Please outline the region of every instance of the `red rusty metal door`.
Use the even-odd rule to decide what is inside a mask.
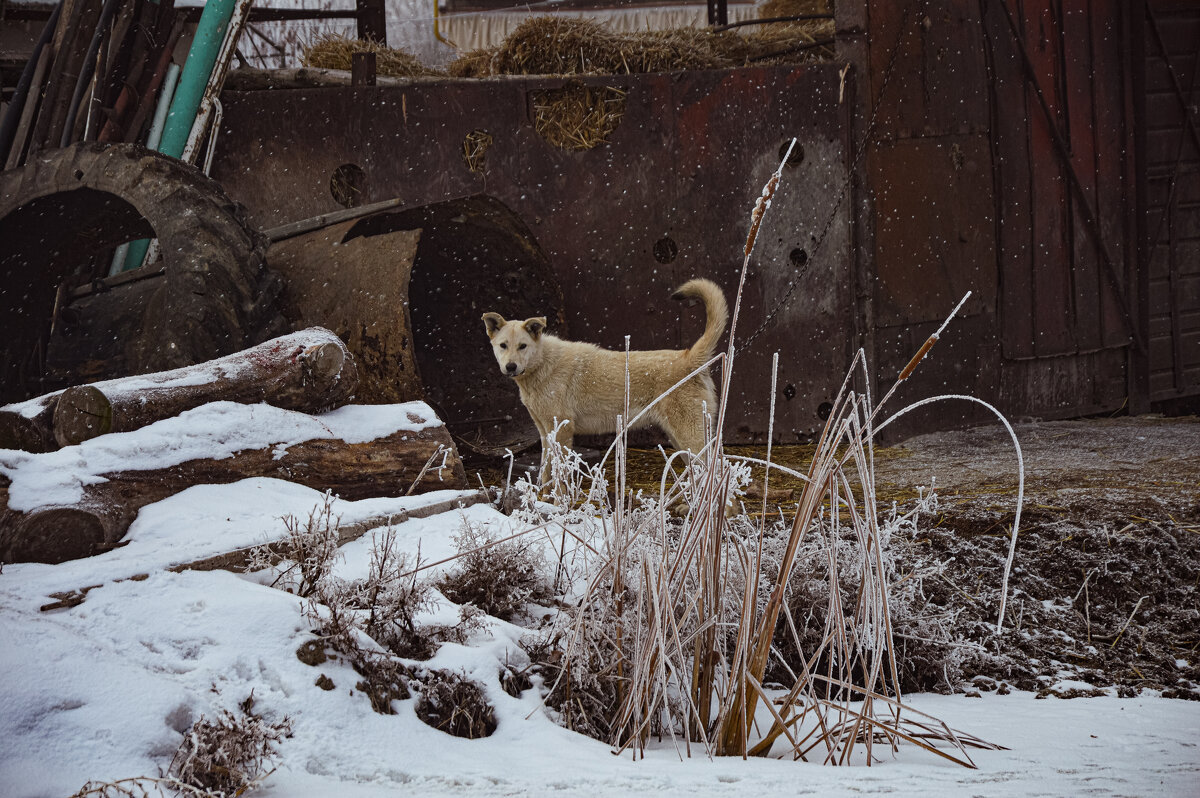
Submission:
[[[1098,0],[1089,7],[1046,0],[995,0],[987,16],[995,76],[993,144],[997,159],[1000,221],[1002,346],[1006,359],[1026,359],[1083,354],[1137,343],[1130,298],[1130,259],[1125,242],[1129,211],[1124,84],[1119,31],[1120,10],[1116,0]]]
[[[1141,170],[1144,227],[1141,238],[1147,300],[1149,352],[1148,379],[1151,400],[1167,400],[1200,394],[1200,113],[1200,8],[1194,3],[1154,1],[1136,5],[1133,13],[1142,15],[1140,44],[1145,50],[1136,102],[1140,120]]]
[[[1131,245],[1134,214],[1132,140],[1126,39],[1127,15],[1120,0],[1098,0],[1085,6],[1056,0],[983,0],[984,20],[991,71],[992,141],[997,193],[997,233],[1000,281],[1000,335],[1007,403],[1040,415],[1067,415],[1119,408],[1137,388],[1130,367],[1132,356],[1146,352],[1137,317],[1136,249]]]

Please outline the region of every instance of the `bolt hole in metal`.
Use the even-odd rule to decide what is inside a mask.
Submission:
[[[674,261],[678,255],[678,246],[674,240],[670,236],[665,236],[653,244],[653,252],[655,260],[662,264],[668,264]]]
[[[366,177],[364,170],[359,165],[348,163],[339,166],[334,171],[329,183],[331,196],[341,205],[346,208],[353,208],[362,205],[365,191]]]
[[[781,160],[786,156],[788,157],[784,167],[794,167],[798,166],[803,162],[805,155],[803,146],[797,141],[789,157],[788,153],[788,149],[791,144],[791,139],[788,139],[780,146],[777,160]]]

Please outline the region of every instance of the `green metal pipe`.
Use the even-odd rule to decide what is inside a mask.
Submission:
[[[174,93],[158,147],[159,152],[175,158],[181,157],[236,5],[236,0],[209,0],[205,5],[184,66]],[[141,267],[149,246],[149,239],[143,239],[130,243],[124,266],[125,271]]]
[[[175,93],[158,151],[178,159],[182,154],[223,41],[236,4],[236,0],[209,0],[205,5]]]

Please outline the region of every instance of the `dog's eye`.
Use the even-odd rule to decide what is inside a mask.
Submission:
[[[525,344],[523,343],[518,346],[519,350],[523,350],[527,348],[527,344]]]
[[[508,347],[506,343],[502,343],[499,345],[501,349],[507,349]]]

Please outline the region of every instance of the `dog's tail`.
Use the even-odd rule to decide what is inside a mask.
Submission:
[[[672,298],[678,300],[689,298],[698,298],[704,303],[706,310],[706,324],[704,332],[696,342],[687,352],[694,367],[700,365],[712,357],[716,346],[725,329],[729,315],[726,299],[721,289],[713,281],[703,278],[695,278],[685,283],[673,293]]]

